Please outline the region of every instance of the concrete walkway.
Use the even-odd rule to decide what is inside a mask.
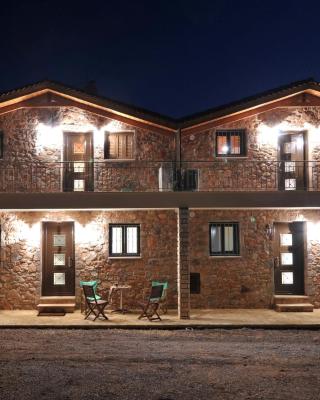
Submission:
[[[162,322],[150,322],[147,320],[137,320],[138,314],[131,313],[125,314],[120,314],[107,312],[110,321],[102,320],[96,320],[95,322],[88,320],[84,320],[84,316],[79,311],[61,316],[47,316],[38,317],[36,311],[26,310],[16,310],[12,311],[4,310],[0,310],[0,328],[81,328],[85,329],[92,328],[144,329],[181,329],[192,328],[196,329],[213,328],[257,328],[280,329],[291,328],[320,329],[320,309],[313,312],[300,313],[302,312],[279,313],[268,309],[213,309],[211,310],[192,310],[190,320],[179,320],[176,311],[171,311],[167,314],[162,316]]]

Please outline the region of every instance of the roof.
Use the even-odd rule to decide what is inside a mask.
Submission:
[[[39,91],[46,90],[50,90],[85,101],[98,106],[108,108],[124,114],[160,125],[171,129],[186,128],[201,124],[230,115],[243,112],[249,109],[253,109],[267,103],[271,103],[281,99],[295,95],[302,92],[307,92],[317,93],[320,97],[320,83],[311,78],[298,81],[266,91],[257,94],[246,98],[223,105],[177,119],[138,107],[97,95],[90,94],[86,92],[61,83],[49,80],[44,80],[0,94],[0,105],[14,99],[26,96]]]
[[[268,90],[242,99],[197,113],[183,117],[179,120],[181,127],[185,127],[194,125],[232,114],[238,112],[244,111],[248,109],[253,108],[266,103],[275,101],[285,97],[294,95],[307,90],[314,90],[320,93],[320,83],[311,78],[309,78],[304,80],[292,82],[292,83]]]
[[[94,95],[82,90],[51,80],[43,80],[38,82],[34,83],[2,93],[0,93],[0,104],[8,101],[17,98],[40,91],[47,89],[87,101],[94,104],[118,111],[125,114],[162,125],[176,128],[176,120],[167,116],[162,115],[158,113],[111,99],[98,95]]]

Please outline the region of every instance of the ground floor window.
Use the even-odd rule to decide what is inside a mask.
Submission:
[[[109,252],[110,256],[118,257],[129,256],[140,256],[140,226],[136,224],[109,224]]]
[[[209,224],[209,237],[210,251],[210,255],[215,256],[236,256],[240,254],[239,233],[239,224],[236,222],[214,222]]]

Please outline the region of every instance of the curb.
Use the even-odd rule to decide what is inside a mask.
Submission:
[[[108,330],[112,329],[125,330],[222,330],[245,329],[282,330],[320,330],[320,324],[269,324],[271,325],[263,324],[230,324],[222,325],[224,324],[208,325],[204,324],[176,325],[109,325],[94,324],[90,325],[0,325],[0,330],[7,329],[53,329],[76,330],[82,330],[103,329]]]

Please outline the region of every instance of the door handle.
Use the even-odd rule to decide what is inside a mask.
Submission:
[[[274,257],[274,268],[279,268],[280,264],[279,259],[279,257]]]
[[[73,267],[74,263],[74,262],[73,258],[69,256],[68,259],[68,266],[69,268]]]

